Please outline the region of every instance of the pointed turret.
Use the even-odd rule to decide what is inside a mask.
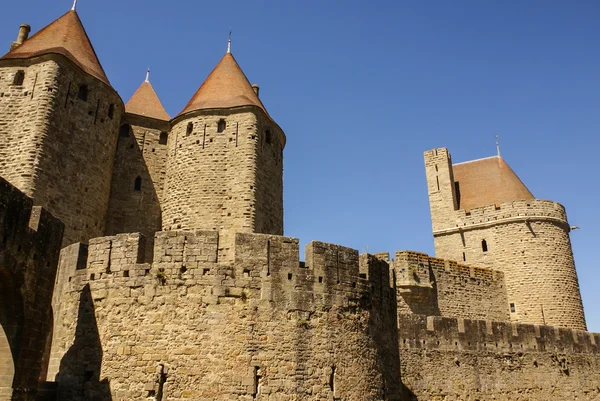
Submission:
[[[231,53],[230,41],[228,50],[181,113],[171,121],[172,127],[167,145],[169,154],[163,194],[164,201],[161,205],[163,230],[187,229],[231,230],[236,231],[283,235],[283,151],[286,139],[282,130],[268,114],[258,95],[258,87],[253,88]]]
[[[60,54],[66,57],[88,74],[109,85],[109,81],[99,61],[92,45],[79,17],[75,10],[71,10],[44,28],[2,57],[0,60],[13,59],[27,59],[51,53]]]
[[[178,115],[182,115],[194,111],[205,109],[218,109],[231,108],[245,106],[254,106],[258,107],[268,114],[264,106],[244,73],[231,53],[227,52],[223,57],[185,107]]]
[[[166,121],[170,121],[170,117],[164,108],[150,82],[147,75],[146,79],[132,96],[125,106],[125,111],[129,113]]]

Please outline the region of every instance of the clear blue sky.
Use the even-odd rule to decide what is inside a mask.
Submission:
[[[151,80],[169,114],[177,115],[224,53],[229,28],[233,27],[233,53],[251,81],[261,86],[261,97],[272,116],[286,132],[288,141],[285,151],[285,235],[299,237],[303,245],[313,239],[336,243],[371,252],[410,249],[434,254],[422,156],[424,150],[447,146],[457,162],[488,156],[495,153],[494,134],[500,133],[502,154],[537,198],[556,200],[566,206],[571,224],[582,226],[571,234],[589,329],[600,332],[600,277],[595,274],[600,236],[598,159],[600,118],[600,51],[600,1],[476,1],[237,1],[79,0],[78,10],[111,82],[126,102],[143,79],[147,66],[152,68]],[[34,32],[69,10],[71,0],[5,1],[0,16],[0,44],[7,50],[21,23],[30,23]]]

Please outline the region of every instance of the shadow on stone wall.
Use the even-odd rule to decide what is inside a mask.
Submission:
[[[152,135],[151,130],[142,129],[141,126],[147,126],[149,121],[145,118],[128,115],[129,124],[124,124],[121,128],[114,162],[111,191],[105,231],[106,235],[141,232],[147,239],[147,246],[144,258],[144,262],[151,263],[153,259],[153,252],[154,234],[162,228],[162,215],[158,192],[163,188],[156,188],[156,181],[159,177],[152,177],[149,163],[154,163],[154,171],[166,168],[158,155],[166,150],[166,146],[158,143],[158,134]]]
[[[61,360],[59,372],[57,376],[58,387],[57,396],[57,401],[72,401],[76,400],[97,401],[108,401],[112,400],[109,383],[107,379],[100,381],[101,366],[103,353],[95,315],[95,310],[89,284],[81,290],[76,331],[74,343]]]

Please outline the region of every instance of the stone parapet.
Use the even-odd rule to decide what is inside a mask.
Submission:
[[[409,312],[429,315],[478,319],[510,320],[508,303],[506,293],[504,276],[502,272],[485,268],[464,265],[454,261],[430,257],[426,254],[412,251],[397,251],[392,265],[396,273],[396,285],[398,292],[398,305],[399,313],[405,313]]]
[[[513,323],[411,315],[400,315],[399,320],[399,342],[402,377],[406,400],[432,401],[442,399],[474,399],[485,401],[537,400],[553,401],[574,400],[596,400],[598,395],[597,384],[600,380],[600,334],[564,328]]]
[[[146,237],[137,233],[95,238],[88,244],[75,244],[64,249],[61,268],[65,271],[72,290],[76,291],[84,284],[130,287],[155,284],[163,286],[186,286],[202,293],[202,302],[218,303],[228,299],[252,297],[272,301],[277,305],[295,304],[299,308],[313,308],[317,305],[359,306],[363,303],[370,304],[374,295],[391,299],[392,287],[388,265],[369,255],[359,256],[358,251],[346,247],[314,241],[308,244],[305,250],[306,262],[299,261],[298,239],[273,235],[199,231],[164,231],[156,234],[154,246],[154,263],[144,263]]]
[[[535,199],[526,201],[514,201],[467,210],[461,209],[454,212],[455,224],[448,223],[448,227],[443,229],[434,230],[434,236],[446,235],[458,232],[485,228],[504,223],[508,223],[534,221],[549,221],[564,227],[566,231],[570,231],[565,208],[561,204],[552,201]]]

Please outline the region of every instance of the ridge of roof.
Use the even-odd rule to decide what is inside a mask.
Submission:
[[[0,60],[15,59],[26,59],[41,55],[54,53],[63,55],[73,62],[85,72],[90,75],[111,86],[103,68],[100,63],[96,53],[84,27],[76,11],[71,10],[66,13],[51,23],[40,30],[20,45],[7,53]]]
[[[157,94],[149,81],[144,81],[125,105],[125,111],[129,113],[166,121],[170,121],[170,117],[164,108]]]
[[[501,158],[501,157],[497,155],[493,155],[495,156],[491,156],[467,161],[457,163],[453,163],[453,166],[462,165],[486,160],[491,159]]]
[[[517,200],[531,200],[536,198],[533,195],[504,159],[498,156],[494,156],[453,165],[454,180],[459,183],[459,209],[471,210],[470,209]]]
[[[177,116],[181,115],[194,111],[205,109],[231,108],[245,106],[256,106],[263,110],[268,116],[268,112],[252,87],[249,81],[232,54],[228,52],[222,58],[184,108]]]

